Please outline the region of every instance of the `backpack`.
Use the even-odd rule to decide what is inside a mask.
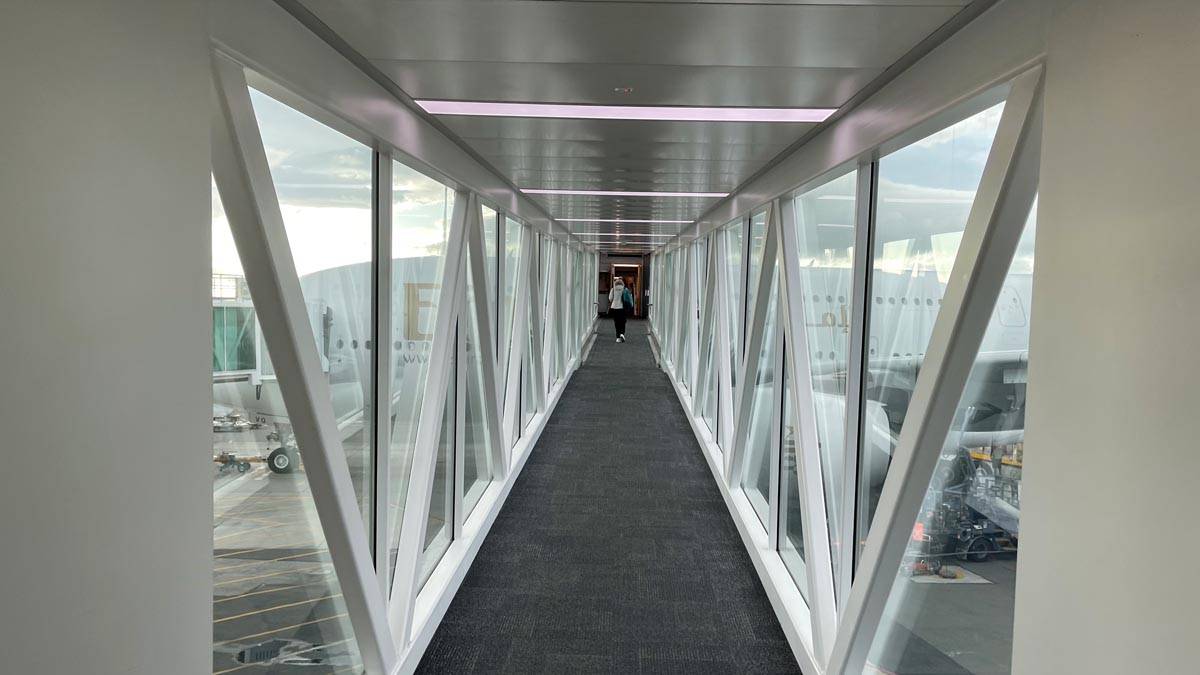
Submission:
[[[631,312],[634,310],[634,302],[633,295],[627,286],[622,293],[622,302],[623,308]]]

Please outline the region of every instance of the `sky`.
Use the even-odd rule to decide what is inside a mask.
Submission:
[[[372,149],[253,89],[251,96],[296,267],[300,277],[325,269],[371,261]],[[442,184],[398,162],[393,167],[393,258],[440,255],[444,249],[452,193]],[[212,199],[212,247],[213,273],[242,275],[242,269],[215,187]]]

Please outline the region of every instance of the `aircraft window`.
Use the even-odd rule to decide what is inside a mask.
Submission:
[[[372,345],[371,341],[370,340],[366,340],[364,344],[365,349],[370,350]]]
[[[401,350],[402,346],[401,342],[397,340],[393,342],[393,350],[397,352]]]
[[[900,300],[900,304],[902,305],[906,305],[909,303],[908,302],[907,298],[901,296]]]
[[[883,300],[880,296],[876,296],[875,299],[876,304],[882,304]]]
[[[888,303],[891,305],[895,305],[896,304],[895,299],[894,297],[889,297],[888,299]]]
[[[351,341],[351,348],[357,350],[358,348],[358,341],[355,339]]]
[[[826,297],[826,301],[829,303],[831,303],[833,302],[833,298],[831,295],[827,295]]]
[[[838,302],[841,303],[845,303],[845,296],[838,296]]]
[[[812,297],[813,301],[816,302],[820,302],[820,296],[815,294]]]
[[[338,339],[336,343],[336,346],[339,350],[344,348],[344,340],[342,339]]]

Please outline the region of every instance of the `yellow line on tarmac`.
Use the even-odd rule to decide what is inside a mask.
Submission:
[[[327,596],[284,604],[241,614],[214,620],[214,624],[260,614],[275,610],[313,603],[319,602],[323,600],[341,597],[340,593]]]
[[[273,559],[253,560],[249,562],[218,568],[214,568],[214,572],[222,572],[230,570],[258,564],[284,561],[307,556],[315,555],[325,552],[322,550],[316,550],[310,552],[285,556]]]
[[[308,571],[312,568],[300,569],[286,570],[267,574],[259,575],[214,583],[214,587],[258,579],[267,578],[302,571]],[[310,565],[317,566],[326,565],[332,563],[310,563]]]
[[[220,599],[214,599],[213,604],[215,605],[220,603],[244,598],[259,595],[272,593],[295,589],[320,584],[298,584],[279,588],[256,591]]]
[[[222,642],[222,645],[246,640],[289,630],[309,625],[340,618],[347,616],[347,613],[341,613],[332,616],[310,621],[281,628],[243,636]]]

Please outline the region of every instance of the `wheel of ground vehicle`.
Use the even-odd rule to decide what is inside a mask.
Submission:
[[[244,473],[250,468],[250,464],[247,462],[237,462],[237,469],[239,473]]]
[[[976,537],[969,542],[964,549],[961,549],[958,554],[959,560],[974,562],[985,562],[989,557],[993,549],[993,545],[990,539],[986,537]]]
[[[272,472],[282,474],[291,473],[295,470],[296,460],[296,455],[285,448],[280,447],[270,453],[267,462],[269,467]]]

